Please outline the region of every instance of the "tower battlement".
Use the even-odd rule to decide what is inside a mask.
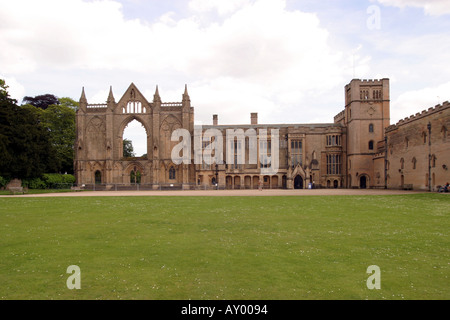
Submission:
[[[441,104],[436,105],[435,107],[431,107],[426,110],[422,110],[422,111],[408,117],[406,117],[400,120],[395,124],[389,126],[386,130],[388,132],[397,129],[398,127],[406,124],[423,118],[435,113],[440,112],[445,109],[450,108],[450,101],[446,101]]]

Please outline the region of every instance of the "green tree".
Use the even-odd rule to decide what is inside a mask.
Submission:
[[[57,171],[64,173],[66,172],[73,173],[74,146],[75,138],[75,110],[68,106],[62,104],[58,105],[50,105],[42,112],[41,119],[41,124],[50,134],[50,140],[55,152],[55,159],[57,166]]]
[[[79,103],[67,97],[57,99],[58,104],[49,105],[44,108],[36,106],[30,103],[21,106],[37,116],[41,125],[50,133],[52,147],[55,149],[55,155],[56,171],[63,173],[73,173],[74,145],[76,132],[75,125],[76,110],[77,110]],[[52,98],[45,101],[57,101]],[[56,97],[52,95],[44,95],[47,96]],[[40,105],[44,104],[41,100]],[[36,96],[40,98],[44,96]]]
[[[7,90],[8,88],[4,79],[0,79],[0,100],[5,100],[9,99],[15,103],[17,103],[17,101],[9,98],[9,94]]]
[[[21,178],[19,179],[40,177],[43,173],[49,170],[55,170],[54,150],[50,142],[50,134],[40,123],[39,113],[34,111],[29,107],[21,107],[17,105],[17,101],[10,98],[7,90],[8,88],[4,80],[0,80],[0,175],[7,179],[14,178]]]
[[[134,157],[135,157],[134,149],[132,143],[132,141],[127,139],[123,139],[123,157],[127,158]]]
[[[16,105],[17,101],[9,97],[8,87],[3,79],[0,79],[0,176],[8,178],[10,177],[9,171],[8,169],[12,160],[12,156],[9,149],[11,134],[12,136],[10,120],[11,120],[13,106]]]
[[[23,98],[23,102],[27,103],[25,104],[30,104],[38,108],[44,109],[44,110],[48,108],[48,106],[52,105],[56,105],[60,104],[60,102],[57,97],[51,94],[43,94],[45,95],[40,95],[33,97],[27,96]]]
[[[68,107],[74,110],[75,112],[78,109],[79,105],[79,103],[72,99],[67,97],[63,97],[58,99],[60,104],[60,105]]]

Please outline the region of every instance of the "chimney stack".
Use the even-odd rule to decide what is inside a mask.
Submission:
[[[215,114],[213,116],[213,125],[216,126],[218,125],[218,116],[219,115]]]
[[[251,124],[254,125],[258,124],[258,113],[251,113]]]

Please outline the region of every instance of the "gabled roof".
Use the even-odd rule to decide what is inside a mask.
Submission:
[[[149,103],[145,97],[139,90],[134,83],[131,83],[127,90],[126,90],[124,94],[118,102],[118,104],[126,103],[131,100],[135,100],[139,101],[144,102],[149,105]]]

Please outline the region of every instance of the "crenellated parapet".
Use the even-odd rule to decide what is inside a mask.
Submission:
[[[436,105],[435,107],[431,107],[426,110],[422,110],[422,111],[410,116],[400,120],[397,123],[386,128],[386,132],[389,132],[394,130],[401,126],[424,118],[439,112],[441,112],[446,109],[450,108],[450,101],[446,101],[441,104]]]
[[[335,116],[334,117],[334,122],[336,123],[340,121],[344,118],[345,114],[345,110],[342,111]]]

